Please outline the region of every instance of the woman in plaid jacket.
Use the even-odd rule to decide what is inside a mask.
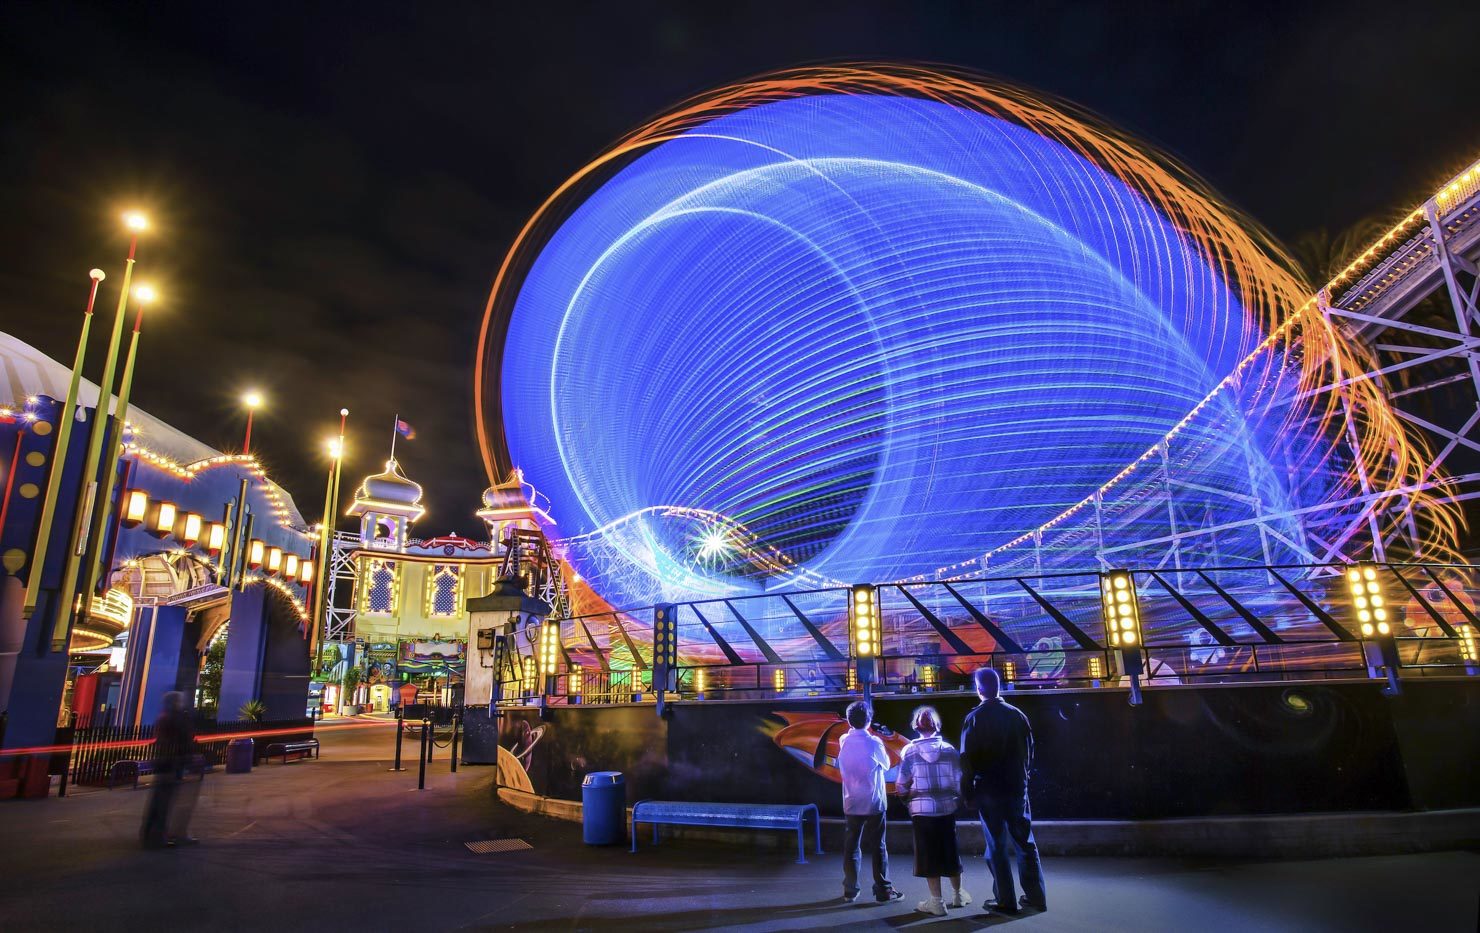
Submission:
[[[958,751],[940,736],[941,722],[938,712],[931,706],[921,706],[913,712],[911,724],[919,737],[905,747],[895,787],[907,795],[913,825],[915,861],[914,876],[926,878],[930,897],[917,905],[917,910],[937,916],[945,916],[947,903],[942,898],[941,877],[950,877],[954,895],[948,906],[961,907],[971,903],[971,897],[961,886],[962,864],[958,852],[955,829],[955,814],[961,803],[960,792],[961,771]]]

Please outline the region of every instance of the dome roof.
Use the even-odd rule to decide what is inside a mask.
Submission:
[[[398,462],[393,458],[386,462],[384,472],[365,477],[355,494],[355,499],[349,514],[358,514],[366,508],[373,506],[377,511],[414,513],[418,518],[425,510],[420,503],[423,493],[422,487],[409,479],[401,472]]]

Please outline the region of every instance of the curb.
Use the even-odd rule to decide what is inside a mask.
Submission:
[[[1406,812],[1383,811],[1129,821],[1053,820],[1035,822],[1034,831],[1042,854],[1059,856],[1175,856],[1221,858],[1248,857],[1311,858],[1415,853],[1480,847],[1480,808]],[[582,817],[582,803],[495,786],[495,798],[523,812],[579,823]],[[795,848],[795,837],[791,833],[664,826],[662,838],[687,838]],[[957,830],[963,855],[979,856],[985,851],[981,826],[975,819],[961,819]],[[910,851],[913,832],[908,821],[896,820],[889,823],[888,844],[894,852]],[[829,816],[822,821],[824,849],[835,851],[843,843],[843,820]],[[630,825],[631,809],[627,808],[623,825]]]

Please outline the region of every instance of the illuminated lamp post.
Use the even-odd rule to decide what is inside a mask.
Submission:
[[[1137,706],[1142,704],[1140,677],[1144,669],[1143,643],[1137,592],[1132,574],[1125,570],[1110,570],[1100,575],[1104,625],[1111,645],[1119,660],[1121,669],[1130,677],[1130,705]]]
[[[875,587],[868,585],[854,585],[849,592],[849,612],[850,652],[853,656],[857,675],[857,682],[862,685],[865,702],[872,700],[872,686],[876,682],[878,658],[882,653],[882,627],[878,606],[878,595]]]
[[[672,689],[677,661],[677,647],[678,607],[674,604],[660,604],[654,607],[653,638],[653,684],[657,714],[661,717],[666,714],[666,694]]]
[[[93,509],[98,506],[96,477],[111,400],[124,319],[129,297],[139,233],[148,228],[147,219],[139,212],[124,215],[124,222],[130,233],[130,244],[103,373],[81,473],[84,485],[75,523],[69,536],[51,639],[51,651],[66,651],[69,640],[75,593],[83,556],[88,550],[88,530]],[[40,559],[33,558],[33,576],[39,590]],[[63,412],[64,423],[69,423],[73,416],[71,410]],[[60,473],[60,464],[53,462],[53,474]],[[27,602],[34,603],[36,597],[28,595]],[[50,528],[41,528],[42,532],[49,534]],[[59,448],[59,456],[65,456],[65,451]]]
[[[320,568],[332,567],[332,553],[334,534],[337,523],[337,508],[342,462],[345,451],[345,434],[348,409],[343,407],[339,413],[341,419],[339,437],[327,441],[326,445],[331,461],[326,480],[326,491],[317,549],[317,562]],[[310,609],[311,617],[310,658],[316,658],[320,650],[320,637],[326,631],[329,607],[325,605],[328,575],[320,572],[313,586]],[[300,581],[306,587],[315,580],[314,561],[306,560],[302,565]]]
[[[555,692],[556,680],[559,673],[559,665],[561,657],[560,624],[558,620],[546,620],[541,624],[538,638],[537,677],[540,696],[539,701],[542,713],[547,706],[549,695]]]
[[[241,401],[247,411],[247,416],[242,453],[244,455],[250,455],[250,444],[254,413],[264,402],[264,398],[260,391],[254,389],[246,392],[242,397]]]
[[[1480,647],[1477,647],[1476,629],[1468,623],[1462,623],[1456,627],[1459,638],[1460,655],[1465,667],[1466,673],[1473,676],[1480,672],[1480,667],[1476,667],[1480,660]]]
[[[89,274],[91,284],[66,398],[59,415],[53,452],[53,460],[42,505],[35,548],[31,560],[24,602],[24,614],[29,616],[34,610],[39,593],[41,575],[50,539],[65,460],[68,453],[72,428],[75,422],[75,410],[98,288],[105,275],[102,269],[92,269]]]
[[[1389,611],[1379,578],[1377,567],[1369,562],[1359,562],[1347,569],[1346,578],[1353,611],[1363,644],[1363,652],[1370,678],[1385,677],[1389,685],[1383,691],[1386,695],[1395,696],[1402,692],[1398,675],[1399,659]]]
[[[89,555],[84,561],[82,590],[85,603],[89,605],[96,595],[99,575],[108,571],[102,565],[108,558],[105,550],[109,508],[117,477],[117,466],[122,448],[122,439],[126,427],[144,311],[157,297],[155,290],[147,284],[140,284],[134,290],[136,314],[119,388],[117,404],[101,464],[101,488],[93,512],[88,542]]]

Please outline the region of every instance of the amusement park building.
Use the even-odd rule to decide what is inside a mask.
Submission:
[[[313,537],[289,494],[268,478],[259,460],[248,454],[224,454],[134,407],[129,413],[101,547],[94,599],[71,593],[65,599],[83,608],[77,614],[58,612],[66,535],[55,531],[73,527],[86,488],[81,465],[97,407],[98,386],[83,380],[55,515],[36,594],[25,598],[50,469],[70,373],[67,367],[11,336],[0,334],[0,461],[4,498],[0,521],[0,709],[6,710],[5,748],[50,744],[55,727],[75,717],[80,724],[134,725],[153,721],[165,691],[195,693],[204,654],[215,637],[227,633],[225,666],[217,702],[227,720],[250,699],[264,703],[267,718],[302,717],[307,692],[311,593],[318,566]]]
[[[425,514],[421,486],[407,478],[397,460],[391,458],[382,472],[363,479],[345,515],[361,520],[358,534],[340,534],[336,539],[333,579],[352,583],[352,593],[347,606],[332,599],[325,653],[320,659],[320,679],[339,682],[346,667],[361,670],[360,687],[346,701],[382,712],[403,699],[452,704],[460,693],[466,670],[470,618],[468,600],[489,592],[509,556],[510,543],[522,534],[536,533],[535,510],[527,504],[533,493],[522,490],[520,476],[486,490],[478,513],[488,527],[489,540],[481,542],[453,534],[421,539],[410,536],[411,526]],[[337,699],[331,682],[323,699],[328,707]]]

